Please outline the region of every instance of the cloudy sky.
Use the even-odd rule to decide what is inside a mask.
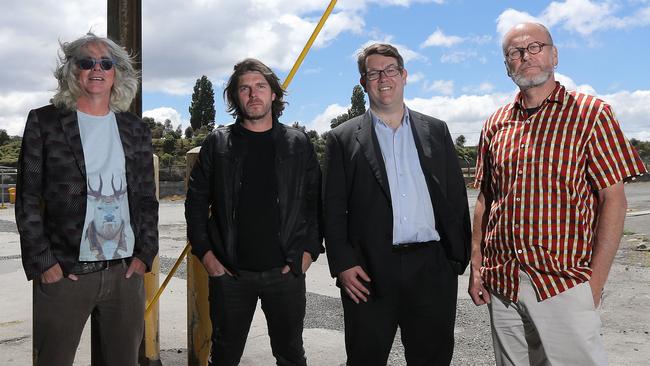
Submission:
[[[500,46],[501,35],[511,26],[523,20],[537,20],[549,25],[559,52],[558,79],[568,87],[597,95],[612,105],[628,138],[650,140],[650,0],[570,0],[546,2],[447,0],[340,0],[290,86],[287,99],[290,103],[281,119],[285,123],[299,122],[320,132],[329,130],[329,120],[348,109],[352,87],[358,82],[355,55],[361,47],[375,41],[395,43],[405,58],[409,74],[405,100],[409,107],[446,120],[455,136],[464,134],[471,144],[476,141],[483,122],[494,109],[512,99],[516,89],[505,73]],[[221,96],[223,84],[237,61],[247,57],[258,58],[270,66],[284,79],[330,0],[157,0],[143,0],[143,115],[188,126],[188,108],[194,83],[203,74],[214,83],[218,124],[229,124],[232,120],[225,110]],[[106,0],[75,0],[57,1],[23,0],[12,2],[12,8],[0,14],[0,127],[13,135],[21,135],[28,110],[47,104],[56,86],[52,73],[55,66],[58,42],[77,38],[89,30],[106,35]]]

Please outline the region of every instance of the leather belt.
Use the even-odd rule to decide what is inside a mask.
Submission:
[[[100,271],[109,269],[109,268],[121,265],[128,266],[130,263],[130,258],[124,258],[120,259],[102,261],[84,262],[79,262],[75,265],[71,271],[72,274],[86,274]]]

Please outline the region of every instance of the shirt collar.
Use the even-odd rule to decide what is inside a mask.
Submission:
[[[391,127],[383,121],[369,108],[369,110],[372,120],[373,124],[376,128],[381,127],[389,128],[390,129]],[[402,121],[402,126],[405,126],[410,127],[410,111],[408,107],[404,106],[404,113]]]
[[[548,103],[557,103],[561,105],[564,104],[566,93],[566,88],[558,82],[556,81],[555,89],[551,92],[544,102],[542,102],[541,107]],[[513,117],[517,114],[515,113],[523,112],[525,109],[523,102],[523,92],[519,91],[510,107],[510,110]]]

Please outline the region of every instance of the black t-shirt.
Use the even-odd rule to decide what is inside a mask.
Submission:
[[[263,132],[254,132],[242,128],[248,149],[244,160],[237,212],[237,267],[242,270],[261,271],[284,266],[285,262],[284,257],[279,241],[279,233],[280,227],[277,182],[275,170],[275,148],[272,133],[273,129]]]

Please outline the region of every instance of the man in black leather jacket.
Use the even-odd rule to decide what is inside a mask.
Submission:
[[[323,249],[319,225],[320,170],[312,144],[304,132],[279,123],[278,118],[284,109],[283,90],[276,75],[258,60],[246,59],[236,65],[224,91],[229,111],[237,118],[234,124],[216,129],[205,140],[189,180],[185,214],[193,253],[201,260],[209,275],[210,305],[213,330],[210,365],[237,365],[242,355],[258,297],[267,320],[273,354],[279,365],[306,365],[302,336],[305,309],[305,272]]]

